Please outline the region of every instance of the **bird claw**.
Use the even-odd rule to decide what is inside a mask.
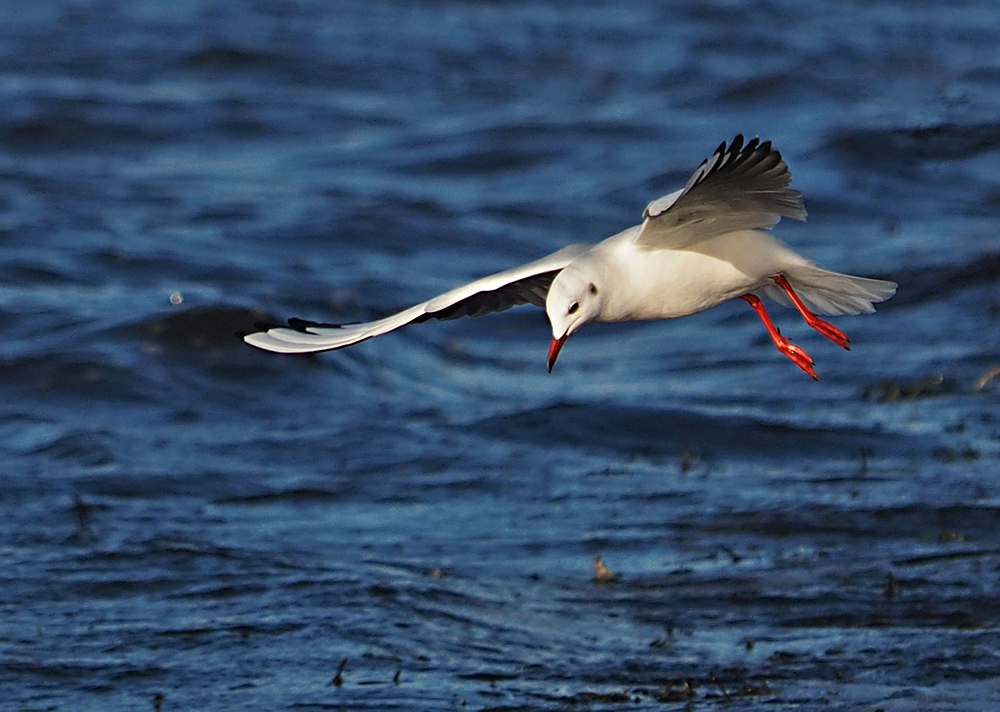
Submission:
[[[777,329],[768,315],[759,297],[751,294],[741,296],[758,314],[772,339],[778,349],[815,380],[819,379],[813,367],[814,361],[810,355],[802,348],[794,344]]]
[[[850,341],[846,334],[841,330],[832,324],[824,320],[814,316],[814,318],[806,321],[810,326],[835,343],[847,350],[850,350]]]
[[[776,345],[779,350],[815,380],[819,379],[813,367],[815,362],[813,358],[803,349],[782,336],[775,340]]]

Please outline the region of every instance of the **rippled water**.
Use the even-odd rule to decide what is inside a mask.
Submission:
[[[550,2],[112,2],[19,3],[0,26],[0,453],[0,687],[14,709],[696,709],[994,710],[1000,702],[1000,519],[998,386],[989,371],[1000,362],[1000,177],[994,169],[1000,145],[1000,13],[993,2],[554,3]],[[262,319],[366,320],[575,241],[595,241],[637,221],[646,201],[675,189],[717,144],[739,132],[771,138],[786,156],[811,215],[808,224],[779,224],[778,236],[833,269],[898,280],[900,293],[873,315],[836,321],[853,339],[850,353],[822,340],[791,311],[775,309],[778,325],[817,358],[818,384],[775,351],[752,311],[740,302],[672,323],[591,326],[569,342],[553,375],[546,374],[547,324],[532,307],[480,319],[424,324],[321,357],[285,357],[252,350],[235,335]],[[595,556],[618,578],[595,581]]]

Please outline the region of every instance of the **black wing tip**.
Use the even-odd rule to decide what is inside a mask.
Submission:
[[[711,173],[727,172],[742,168],[756,167],[770,160],[767,169],[776,168],[784,162],[782,155],[774,146],[771,139],[762,140],[758,135],[745,142],[743,134],[739,133],[733,138],[727,149],[725,141],[715,154],[720,158],[700,179],[705,180]],[[790,174],[785,163],[785,172]]]
[[[778,215],[798,220],[806,220],[807,214],[799,191],[790,189],[791,173],[780,152],[773,145],[770,139],[762,141],[757,135],[746,142],[743,133],[737,133],[729,143],[723,142],[713,155],[699,166],[686,190],[708,181],[721,179],[725,176],[739,175],[756,178],[765,175],[775,183],[766,189],[776,201],[770,208]],[[644,213],[644,220],[650,216]]]
[[[288,326],[298,331],[307,332],[309,328],[340,328],[344,325],[312,321],[294,317],[287,320]]]
[[[768,139],[762,141],[759,136],[754,136],[747,142],[742,133],[736,134],[727,147],[725,141],[716,152],[720,154],[728,154],[737,159],[741,159],[745,160],[750,157],[756,155],[762,157],[773,153],[781,155],[773,146],[772,140]]]
[[[307,332],[310,327],[331,328],[341,328],[343,325],[318,322],[293,317],[288,319],[286,324],[271,320],[267,321],[255,321],[253,324],[253,331],[236,332],[241,337],[254,333],[265,332],[275,328],[283,328],[290,327],[298,331]]]
[[[245,336],[252,333],[265,332],[273,328],[277,328],[283,326],[280,322],[259,320],[253,322],[253,327],[254,331],[248,331],[240,335]]]

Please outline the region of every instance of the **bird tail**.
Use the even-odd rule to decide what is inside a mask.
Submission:
[[[803,265],[788,270],[784,274],[789,283],[811,312],[823,315],[837,315],[871,313],[875,311],[874,304],[885,301],[895,294],[898,285],[894,282],[832,272],[813,265]],[[777,285],[768,285],[757,292],[786,306],[793,306],[787,295]]]

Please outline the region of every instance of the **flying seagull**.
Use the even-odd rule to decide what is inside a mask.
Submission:
[[[528,303],[545,307],[552,330],[547,366],[550,373],[568,336],[588,323],[670,319],[692,315],[734,298],[743,299],[756,311],[779,351],[815,379],[814,361],[806,351],[781,334],[764,308],[762,296],[798,310],[809,325],[846,350],[850,341],[840,329],[818,316],[868,313],[896,292],[896,283],[828,271],[790,249],[769,232],[783,216],[804,221],[807,215],[799,192],[789,188],[791,177],[787,164],[770,142],[736,136],[727,146],[725,142],[700,165],[683,188],[647,204],[640,223],[596,244],[573,244],[533,262],[478,279],[385,318],[365,323],[334,325],[291,319],[288,327],[272,328],[244,336],[247,344],[278,353],[308,353],[343,348],[412,323],[487,314]]]

